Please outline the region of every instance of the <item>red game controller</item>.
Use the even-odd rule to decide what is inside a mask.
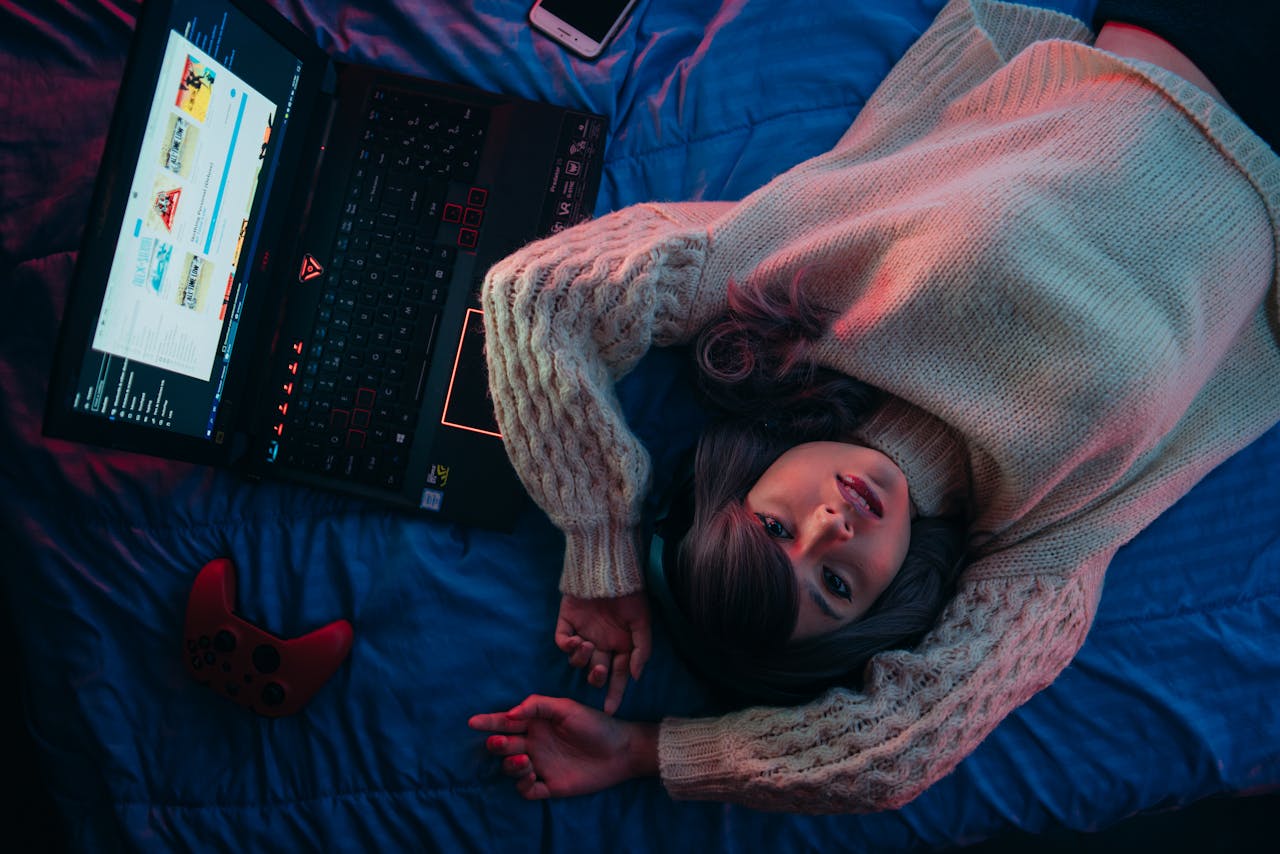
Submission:
[[[197,575],[188,600],[184,637],[184,660],[194,679],[218,693],[262,716],[279,717],[297,712],[331,676],[347,657],[353,641],[353,629],[347,620],[338,620],[303,636],[289,640],[280,639],[235,615],[232,609],[235,598],[235,570],[229,559],[217,558],[205,565]]]

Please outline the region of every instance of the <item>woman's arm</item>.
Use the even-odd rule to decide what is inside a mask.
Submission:
[[[567,536],[562,591],[584,599],[620,596],[642,588],[634,530],[649,477],[648,456],[623,419],[613,386],[651,347],[686,340],[724,308],[723,283],[702,283],[702,268],[707,255],[707,223],[728,208],[730,203],[685,203],[677,205],[642,205],[622,210],[527,246],[491,268],[482,291],[490,388],[498,421],[511,462],[533,498]]]
[[[761,809],[816,813],[870,812],[901,807],[954,769],[1008,713],[1052,682],[1082,646],[1097,603],[1097,587],[1108,556],[1098,555],[1070,577],[1021,576],[966,582],[936,628],[916,650],[883,653],[871,661],[862,692],[835,689],[808,705],[794,708],[752,708],[717,719],[667,719],[661,726],[659,754],[663,783],[674,798],[730,801]]]
[[[586,668],[589,684],[609,687],[603,706],[609,714],[618,708],[628,677],[638,679],[650,652],[649,616],[636,549],[639,509],[649,484],[649,456],[624,421],[612,387],[652,346],[684,341],[723,310],[723,288],[702,285],[702,266],[707,253],[707,222],[729,207],[729,203],[685,203],[665,206],[644,205],[619,211],[523,248],[490,269],[482,296],[491,394],[507,451],[527,490],[566,536],[561,606],[555,631],[555,642],[574,667]]]

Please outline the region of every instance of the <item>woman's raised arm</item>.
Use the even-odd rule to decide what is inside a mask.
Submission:
[[[724,311],[724,284],[701,281],[707,250],[707,225],[731,203],[685,203],[674,205],[640,205],[609,214],[523,248],[489,270],[483,291],[489,376],[496,415],[509,456],[531,496],[567,535],[562,592],[584,599],[621,596],[643,588],[634,532],[650,473],[647,453],[624,421],[613,384],[634,367],[651,345],[668,345],[689,339],[710,319]]]

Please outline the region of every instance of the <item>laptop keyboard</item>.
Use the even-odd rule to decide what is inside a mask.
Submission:
[[[472,287],[472,282],[454,281],[457,254],[475,248],[488,199],[488,191],[473,184],[489,118],[484,109],[413,93],[377,89],[371,99],[361,147],[350,176],[331,257],[319,275],[323,284],[310,341],[294,341],[292,354],[287,354],[274,459],[293,468],[352,478],[390,491],[401,489],[446,297],[452,287]]]

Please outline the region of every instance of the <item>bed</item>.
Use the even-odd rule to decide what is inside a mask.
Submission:
[[[674,802],[655,779],[564,802],[523,803],[465,722],[471,713],[507,708],[532,691],[602,701],[551,643],[563,540],[538,510],[525,509],[508,535],[463,528],[300,487],[251,483],[224,472],[44,439],[39,429],[55,335],[137,6],[127,0],[69,0],[56,4],[0,4],[0,239],[4,311],[0,312],[0,537],[8,621],[19,639],[24,717],[74,850],[577,850],[599,843],[614,850],[937,850],[979,842],[1009,831],[1097,830],[1134,814],[1180,807],[1211,796],[1280,792],[1280,477],[1280,428],[1273,429],[1216,470],[1115,558],[1088,643],[1056,682],[1006,719],[959,768],[900,811],[858,816],[782,816],[712,803]],[[601,60],[586,64],[529,29],[526,0],[369,0],[358,15],[339,0],[273,0],[283,13],[336,57],[592,110],[608,117],[611,130],[597,214],[646,199],[735,199],[835,142],[882,77],[943,6],[942,0],[793,4],[772,0],[643,0]],[[199,686],[186,674],[179,650],[187,595],[199,567],[214,556],[230,556],[239,570],[238,610],[244,617],[289,638],[343,616],[355,627],[351,656],[300,714],[272,720],[250,714]],[[701,416],[688,386],[682,353],[657,351],[623,382],[619,396],[662,472],[693,439]],[[630,687],[619,715],[641,719],[708,712],[714,699],[682,665],[659,625],[655,653],[642,681]],[[1038,0],[1087,21],[1093,0]]]

